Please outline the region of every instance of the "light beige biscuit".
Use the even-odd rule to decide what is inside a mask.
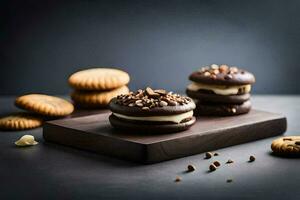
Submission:
[[[39,94],[28,94],[30,95],[26,95],[18,97],[15,101],[15,105],[20,108],[29,111],[46,116],[53,117],[61,117],[66,116],[72,113],[74,109],[74,106],[69,102],[68,101],[61,98],[47,95]]]
[[[72,100],[76,103],[75,104],[81,107],[93,108],[98,107],[103,107],[107,106],[111,99],[121,94],[125,94],[129,93],[129,90],[127,86],[122,86],[122,87],[109,91],[74,91],[71,95]]]
[[[43,121],[40,117],[27,113],[21,113],[17,114],[14,114],[0,118],[0,129],[5,130],[21,130],[30,129],[38,127],[42,125]]]
[[[300,155],[300,136],[285,136],[287,137],[282,137],[277,139],[272,142],[271,147],[272,151],[275,153],[276,153],[284,155]]]
[[[117,69],[107,68],[94,68],[90,69],[79,71],[71,75],[68,80],[70,86],[78,90],[111,90],[125,85],[129,83],[130,78],[128,74],[128,73],[125,72]]]

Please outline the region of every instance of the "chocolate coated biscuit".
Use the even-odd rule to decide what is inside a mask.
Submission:
[[[251,104],[250,101],[247,101],[241,104],[225,104],[211,103],[207,103],[199,102],[196,104],[195,115],[198,116],[202,116],[200,115],[207,116],[231,116],[248,113],[249,112],[251,108]]]
[[[126,94],[120,95],[110,101],[109,106],[110,110],[113,112],[109,119],[112,126],[119,129],[128,130],[144,133],[166,133],[182,131],[187,129],[194,124],[196,119],[192,115],[191,111],[195,108],[195,104],[191,98],[172,93],[161,89],[155,90],[148,87],[144,90],[140,90]],[[177,115],[182,114],[184,115],[177,116]],[[147,118],[140,118],[142,117],[149,117]]]
[[[132,92],[126,95],[120,95],[112,99],[109,104],[109,109],[113,112],[125,115],[136,116],[160,116],[173,115],[178,114],[185,113],[192,110],[196,107],[194,102],[190,97],[181,96],[177,94],[169,93],[163,90],[153,90],[150,88],[147,89],[152,92],[140,90],[135,93]],[[150,92],[154,93],[149,95]]]

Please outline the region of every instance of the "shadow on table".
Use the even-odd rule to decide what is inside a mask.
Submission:
[[[300,154],[296,155],[291,155],[281,154],[275,153],[271,151],[267,153],[270,155],[270,156],[279,158],[284,159],[299,159],[300,158]]]
[[[117,166],[128,167],[141,166],[141,164],[124,160],[119,159],[103,155],[100,155],[94,152],[83,150],[76,148],[66,146],[52,143],[43,141],[42,145],[46,148],[47,148],[47,152],[50,151],[57,153],[62,153],[70,155],[74,157],[77,157],[81,159],[88,160],[94,162],[98,162],[102,164],[105,164],[109,166]]]

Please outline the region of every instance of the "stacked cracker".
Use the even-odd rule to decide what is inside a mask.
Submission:
[[[117,69],[107,68],[93,68],[91,69],[79,71],[73,74],[69,77],[68,81],[71,87],[75,89],[72,93],[71,97],[74,102],[76,106],[84,108],[101,108],[106,107],[111,99],[121,94],[126,94],[130,92],[127,86],[130,80],[129,74],[125,72]]]
[[[26,112],[19,113],[10,115],[0,118],[0,129],[11,130],[22,130],[35,128],[41,126],[43,123],[44,119],[53,118],[57,118],[66,116],[72,113],[75,107],[68,101],[58,97],[41,94],[29,94],[18,97],[15,101],[15,105],[20,108],[26,111]]]
[[[227,116],[247,113],[251,110],[250,95],[251,86],[255,81],[254,75],[247,71],[233,66],[213,64],[210,66],[203,67],[197,71],[192,73],[188,78],[193,82],[186,88],[187,95],[197,101],[196,105],[197,107],[195,111],[196,115],[206,115]]]

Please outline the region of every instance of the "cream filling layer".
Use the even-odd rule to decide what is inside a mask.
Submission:
[[[161,116],[149,116],[143,117],[131,116],[115,113],[112,114],[120,118],[132,120],[146,121],[150,121],[169,122],[179,123],[184,119],[189,118],[193,116],[193,111],[190,111],[185,113],[173,115]]]
[[[187,88],[192,91],[197,91],[201,89],[207,90],[211,90],[212,91],[216,94],[223,95],[234,95],[238,94],[240,88],[241,89],[246,93],[249,93],[251,90],[251,86],[250,84],[244,85],[233,86],[215,85],[210,85],[198,83],[192,82],[193,83],[189,84]]]

